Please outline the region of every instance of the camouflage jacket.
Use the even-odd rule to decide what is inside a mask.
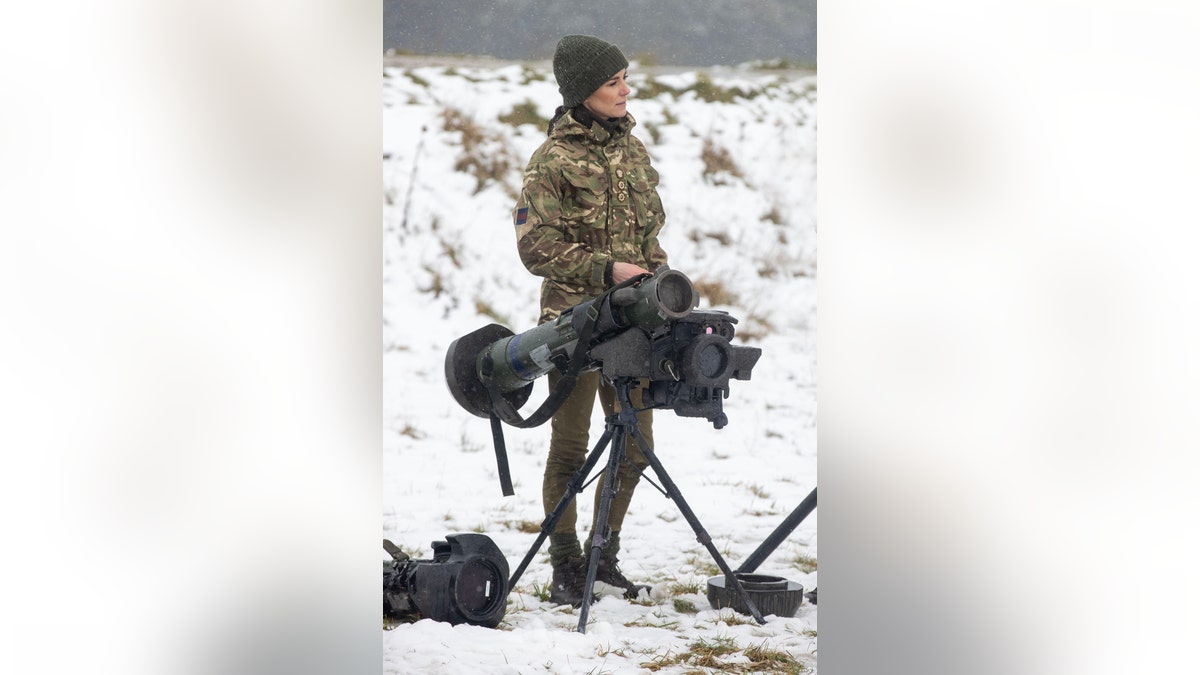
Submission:
[[[664,212],[657,190],[658,176],[641,141],[629,134],[636,122],[629,114],[611,134],[596,122],[589,129],[568,113],[557,121],[547,141],[533,154],[525,170],[523,185],[514,213],[518,252],[529,272],[542,277],[540,324],[553,319],[563,310],[604,292],[606,283],[606,270],[611,262],[635,263],[651,271],[667,263],[667,256],[659,244],[658,235],[664,223]]]

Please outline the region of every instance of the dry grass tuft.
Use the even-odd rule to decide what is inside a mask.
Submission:
[[[498,117],[499,121],[506,124],[516,127],[526,124],[531,124],[540,129],[546,129],[550,120],[540,115],[535,102],[526,98],[523,102],[513,107],[511,111]]]
[[[816,571],[818,568],[818,562],[817,558],[801,553],[797,553],[792,559],[793,564],[804,573],[810,573]]]
[[[697,293],[711,306],[733,306],[737,304],[739,299],[736,293],[729,288],[722,280],[702,280],[694,281],[693,285]]]
[[[475,195],[491,184],[501,185],[514,199],[517,195],[507,179],[516,169],[517,163],[503,138],[497,134],[489,134],[466,114],[456,108],[445,108],[442,113],[443,129],[448,132],[460,134],[462,151],[455,165],[455,170],[472,175],[476,180]]]
[[[716,143],[711,137],[706,137],[703,142],[701,152],[701,158],[704,168],[702,175],[711,183],[715,185],[725,184],[729,183],[728,176],[740,180],[744,179],[743,173],[734,161],[727,148]]]

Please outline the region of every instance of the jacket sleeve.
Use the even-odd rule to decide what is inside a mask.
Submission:
[[[594,251],[585,244],[571,241],[566,235],[562,206],[565,195],[562,176],[543,163],[535,163],[528,167],[514,213],[514,222],[520,259],[529,271],[535,275],[574,286],[600,287],[605,286],[605,270],[611,260],[607,253]]]
[[[641,251],[647,269],[653,272],[667,264],[668,256],[661,246],[658,237],[665,223],[665,213],[660,196],[657,189],[658,181],[658,173],[653,167],[650,162],[649,154],[640,140],[634,139],[635,145],[644,161],[652,197],[649,204],[648,217],[649,222],[644,225],[645,229],[642,236]]]
[[[642,245],[642,252],[647,268],[652,272],[667,264],[668,260],[668,256],[661,246],[658,239],[658,235],[664,224],[661,220],[655,223],[646,231]]]

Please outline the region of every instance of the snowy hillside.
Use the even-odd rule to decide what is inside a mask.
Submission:
[[[545,137],[545,123],[560,99],[546,64],[385,65],[383,83],[384,433],[383,535],[417,557],[430,558],[429,542],[454,532],[482,532],[493,538],[514,568],[532,545],[542,514],[540,486],[549,429],[505,429],[517,495],[501,496],[488,422],[459,409],[444,384],[443,358],[452,340],[493,321],[520,332],[536,325],[539,280],[524,270],[515,253],[511,211],[525,161]],[[657,454],[730,565],[738,566],[817,484],[815,367],[816,293],[815,154],[816,80],[811,74],[747,69],[649,74],[632,64],[630,109],[659,172],[667,223],[661,238],[672,267],[689,275],[701,293],[701,307],[726,310],[738,319],[739,340],[764,351],[750,381],[735,381],[724,407],[730,424],[718,431],[705,421],[660,412],[656,419]],[[587,635],[574,633],[578,612],[539,601],[536,591],[551,578],[544,546],[509,597],[508,614],[498,630],[421,621],[383,632],[384,673],[459,673],[810,672],[816,669],[817,607],[806,602],[794,618],[771,617],[763,627],[735,612],[709,610],[704,585],[717,568],[673,503],[644,481],[634,498],[622,534],[621,566],[630,579],[655,585],[652,601],[641,604],[610,596],[592,606]],[[799,582],[808,590],[817,585],[817,509],[757,570]],[[578,499],[581,523],[591,518],[591,487]],[[539,382],[527,411],[546,397],[546,384]]]

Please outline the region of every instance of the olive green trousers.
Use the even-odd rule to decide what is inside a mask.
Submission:
[[[550,447],[545,469],[543,485],[543,504],[547,515],[553,510],[570,487],[570,481],[582,466],[591,447],[589,443],[589,430],[597,392],[606,417],[616,412],[615,391],[611,385],[603,382],[598,371],[590,371],[580,375],[573,390],[552,418]],[[615,557],[619,531],[642,471],[648,464],[637,442],[631,438],[626,442],[625,455],[617,470],[617,492],[611,503],[608,522],[612,535],[604,554]],[[550,554],[553,564],[582,553],[576,533],[577,521],[576,505],[574,499],[567,507],[550,537]],[[653,450],[652,411],[645,410],[638,413],[638,427],[648,446]],[[594,533],[605,479],[596,480],[592,528]],[[631,399],[636,408],[642,405],[641,386],[632,390]],[[562,376],[555,370],[549,374],[549,387],[553,389]],[[606,453],[599,458],[597,466],[605,467],[610,455]]]

